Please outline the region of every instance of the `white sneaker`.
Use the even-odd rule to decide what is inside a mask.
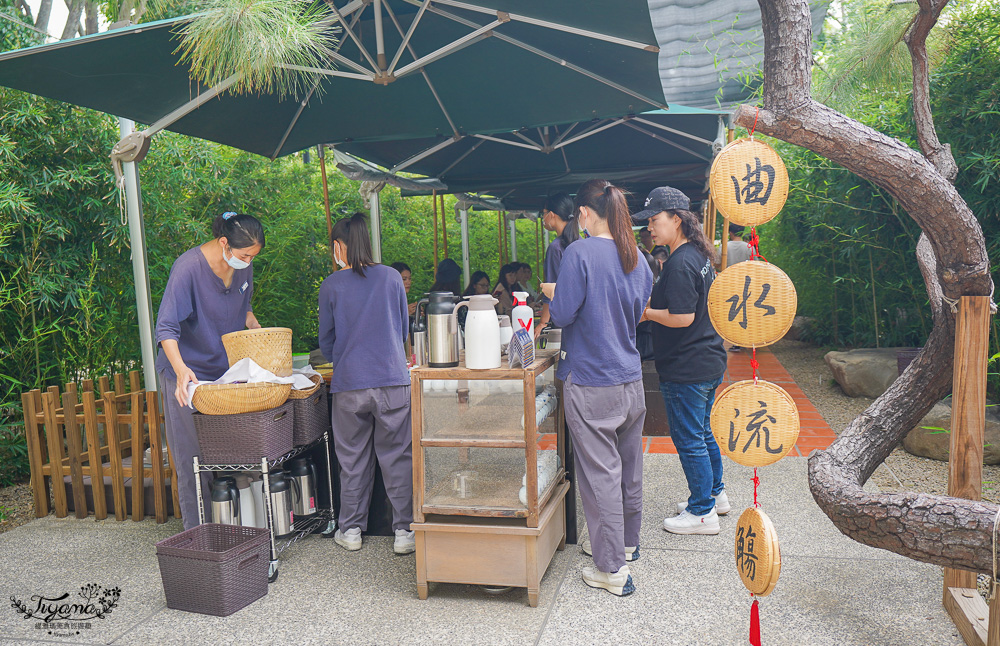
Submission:
[[[335,542],[349,551],[356,551],[361,549],[362,543],[361,530],[357,527],[353,527],[345,531],[337,529],[334,536]]]
[[[625,560],[628,562],[638,561],[640,557],[639,546],[633,547],[625,547]],[[587,537],[581,545],[582,552],[588,556],[592,556],[592,549],[590,540]]]
[[[626,596],[635,591],[635,586],[629,570],[629,565],[624,565],[617,573],[605,573],[593,567],[584,567],[582,571],[582,577],[586,585],[595,588],[602,588],[618,596]]]
[[[393,547],[393,551],[397,554],[409,554],[415,552],[415,535],[414,531],[410,531],[403,529],[396,529]]]
[[[715,510],[718,515],[726,515],[731,509],[725,489],[720,494],[711,497],[715,500]],[[683,512],[687,506],[687,501],[677,503],[677,509],[678,513]]]
[[[664,529],[669,532],[677,534],[689,534],[712,535],[719,534],[720,528],[718,515],[714,509],[704,516],[696,516],[685,510],[675,517],[665,519],[663,523]]]

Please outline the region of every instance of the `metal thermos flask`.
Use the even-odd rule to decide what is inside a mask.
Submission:
[[[286,476],[291,482],[293,513],[296,518],[312,516],[317,512],[316,497],[318,476],[315,464],[309,457],[302,457],[290,460]]]
[[[268,475],[269,495],[271,510],[272,532],[276,538],[288,535],[292,532],[293,518],[293,509],[289,482],[283,469],[278,468],[270,471]]]
[[[212,522],[233,525],[241,525],[240,506],[240,495],[234,477],[217,477],[212,483],[211,490],[211,502]]]
[[[457,299],[455,295],[450,292],[433,292],[428,295],[428,303],[426,307],[426,314],[428,333],[428,365],[433,368],[457,367],[459,360],[458,334],[450,329],[450,319]]]
[[[426,307],[429,301],[425,299],[418,301],[414,322],[411,331],[412,349],[415,365],[427,365],[428,361],[427,333],[426,318],[426,308],[424,311],[424,317],[421,319],[421,306]]]

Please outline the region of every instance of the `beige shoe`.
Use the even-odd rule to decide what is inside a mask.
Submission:
[[[625,560],[628,562],[638,561],[640,557],[639,546],[633,547],[625,547]],[[592,556],[592,549],[590,539],[585,539],[581,545],[582,552],[588,556]]]
[[[582,577],[586,585],[595,588],[601,588],[606,590],[617,596],[627,596],[635,591],[635,586],[628,565],[624,565],[617,573],[605,573],[593,567],[584,567],[582,571]]]

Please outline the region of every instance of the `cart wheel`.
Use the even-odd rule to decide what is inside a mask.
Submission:
[[[325,538],[333,538],[336,530],[336,521],[331,519],[328,523],[325,529],[321,532],[321,536]]]
[[[268,579],[268,583],[274,583],[278,577],[278,568],[279,562],[276,560],[271,560],[269,566]]]

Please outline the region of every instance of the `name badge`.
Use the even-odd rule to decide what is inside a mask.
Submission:
[[[560,352],[560,358],[562,359],[566,359],[567,354],[566,351],[562,350]]]
[[[240,294],[244,293],[248,287],[248,281],[245,281],[239,290]]]

